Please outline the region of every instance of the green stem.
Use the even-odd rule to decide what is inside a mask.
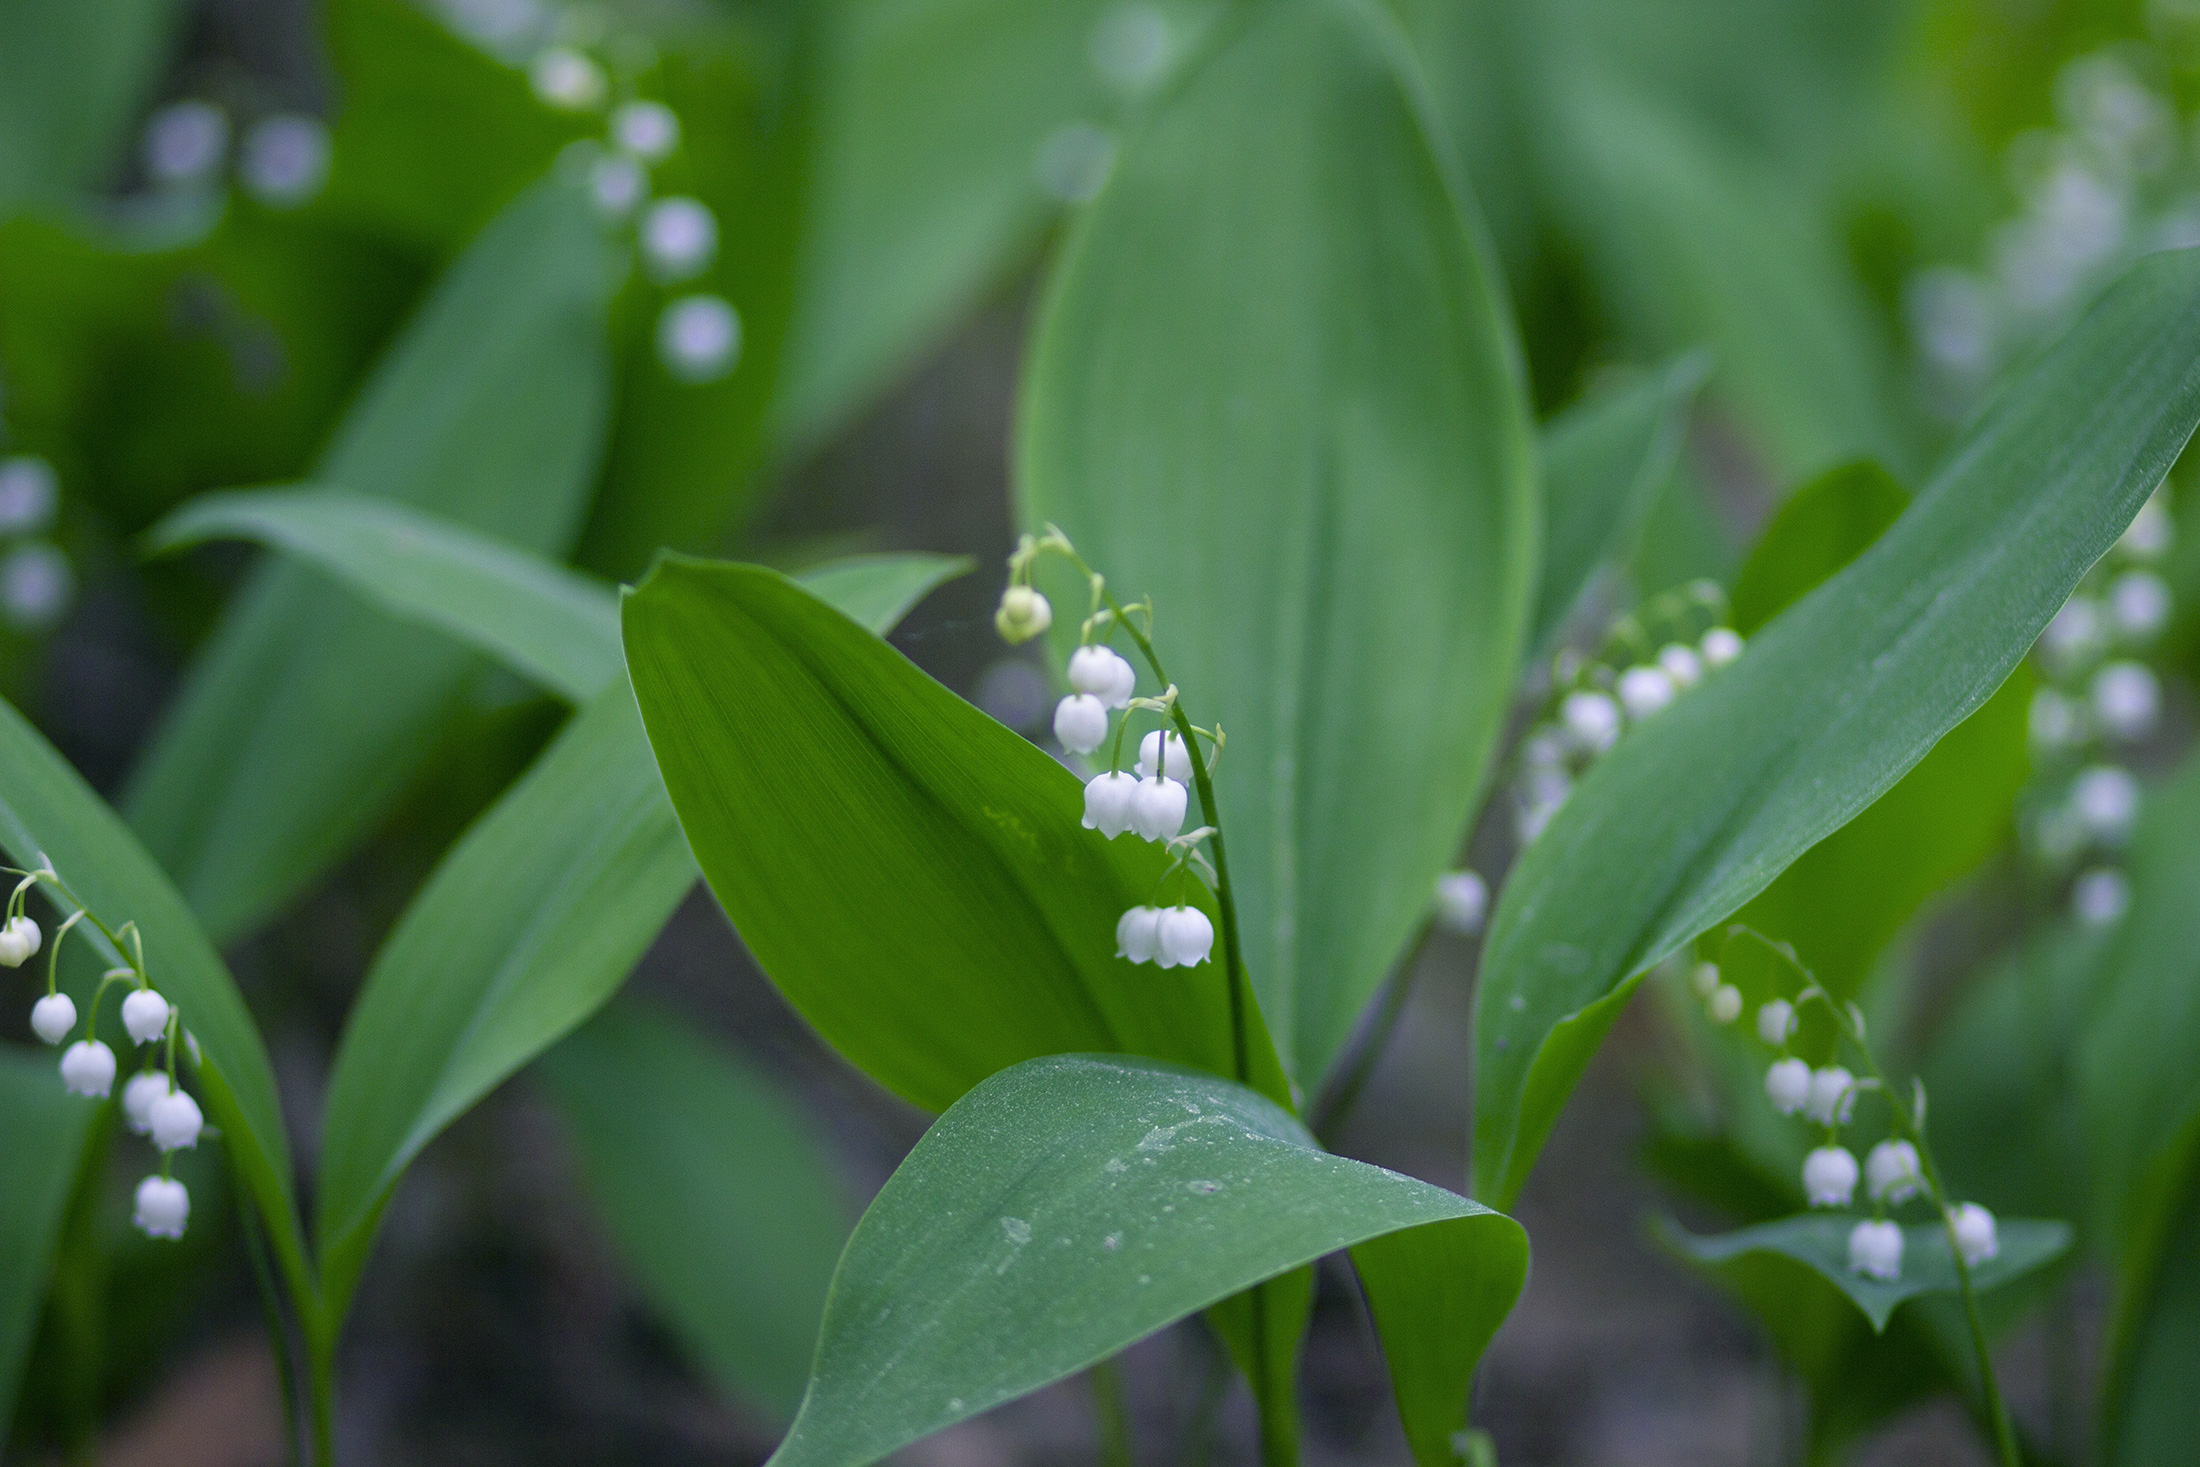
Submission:
[[[1087,1374],[1094,1401],[1099,1437],[1099,1459],[1104,1467],[1134,1467],[1126,1397],[1120,1370],[1115,1361],[1110,1359],[1093,1366]]]
[[[308,1329],[309,1378],[314,1467],[333,1467],[333,1413],[335,1334],[333,1329],[322,1327],[318,1323]]]
[[[1345,1070],[1318,1099],[1308,1121],[1310,1129],[1325,1147],[1330,1147],[1336,1133],[1347,1122],[1405,1010],[1432,925],[1425,921],[1385,990],[1380,1007]]]
[[[285,1429],[285,1461],[295,1467],[300,1463],[300,1426],[295,1365],[289,1336],[283,1321],[281,1299],[255,1212],[255,1205],[233,1167],[229,1167],[243,1237],[277,1371]]]

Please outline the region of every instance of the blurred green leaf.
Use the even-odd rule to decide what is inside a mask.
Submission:
[[[99,1107],[67,1093],[59,1080],[56,1051],[0,1046],[0,1442],[6,1441],[22,1372],[36,1328],[62,1224]]]
[[[1730,600],[1730,618],[1735,629],[1747,637],[1840,570],[1873,544],[1910,504],[1909,493],[1874,462],[1861,461],[1832,468],[1789,494],[1765,528],[1737,574]]]
[[[1742,659],[1624,738],[1589,774],[1513,870],[1495,915],[1477,993],[1475,1178],[1483,1196],[1514,1198],[1559,1110],[1641,973],[1740,906],[1805,851],[1867,807],[1997,689],[2094,560],[2115,540],[2183,446],[2200,412],[2200,255],[2166,254],[2141,264],[2036,365],[2002,391],[1904,517],[1864,555],[1763,629]],[[1673,769],[1700,773],[1676,786]]]
[[[1939,1220],[1903,1225],[1904,1242],[1899,1278],[1888,1282],[1854,1273],[1848,1266],[1848,1238],[1862,1216],[1814,1211],[1712,1237],[1695,1236],[1667,1218],[1657,1218],[1652,1231],[1671,1250],[1718,1273],[1726,1263],[1748,1254],[1774,1254],[1805,1266],[1836,1286],[1871,1322],[1875,1331],[1884,1331],[1895,1307],[1921,1294],[1957,1291],[1959,1282],[1946,1228]],[[1998,1254],[1971,1266],[1973,1287],[1981,1292],[1993,1289],[2058,1258],[2071,1244],[2071,1227],[2060,1221],[2002,1218],[1997,1221]]]
[[[2180,1203],[2163,1217],[2158,1266],[2141,1291],[2124,1295],[2114,1337],[2112,1369],[2104,1388],[2099,1460],[2108,1467],[2149,1467],[2177,1461],[2189,1453],[2200,1418],[2192,1383],[2200,1377],[2200,1178],[2190,1179]]]
[[[179,14],[174,0],[9,0],[0,6],[0,219],[22,206],[66,201],[74,191],[98,185],[116,162],[126,136],[157,81]]]
[[[310,1309],[315,1295],[297,1216],[291,1157],[273,1072],[258,1031],[226,967],[176,890],[118,817],[13,707],[0,702],[0,844],[17,866],[28,868],[45,856],[82,901],[111,927],[136,922],[153,982],[181,1013],[198,1051],[192,1067],[209,1121],[221,1130],[226,1152],[264,1216],[281,1266],[302,1314]],[[89,945],[111,967],[125,958],[84,922],[68,940]],[[111,1029],[105,1036],[121,1056],[129,1044]]]
[[[1145,1061],[1073,1054],[1032,1060],[993,1077],[958,1101],[917,1145],[860,1221],[834,1277],[811,1383],[798,1420],[772,1460],[780,1467],[859,1467],[921,1437],[1098,1362],[1171,1321],[1335,1250],[1410,1228],[1431,1230],[1413,1262],[1432,1270],[1424,1287],[1482,1310],[1454,1324],[1470,1359],[1496,1327],[1526,1278],[1527,1242],[1519,1225],[1435,1187],[1321,1151],[1299,1124],[1269,1100],[1209,1075]]]
[[[1264,1014],[1302,1084],[1317,1083],[1425,912],[1480,792],[1527,634],[1536,531],[1533,449],[1510,326],[1490,265],[1427,137],[1413,90],[1396,69],[1400,41],[1367,11],[1335,0],[1288,0],[1244,14],[1139,133],[1067,247],[1037,329],[1023,390],[1017,476],[1025,525],[1058,522],[1123,599],[1154,598],[1157,644],[1194,720],[1220,723],[1230,743],[1214,774],[1231,849],[1246,955]],[[1060,577],[1057,653],[1074,646],[1084,587]]]
[[[243,933],[294,897],[367,832],[419,768],[476,665],[472,655],[423,630],[399,626],[300,567],[273,565],[254,573],[198,658],[131,782],[125,808],[218,939]],[[312,478],[354,492],[417,504],[528,549],[556,549],[571,538],[593,478],[609,396],[602,315],[615,272],[609,244],[585,197],[552,180],[513,203],[453,268],[347,416]]]
[[[1081,829],[1080,781],[1045,754],[938,685],[896,651],[786,578],[761,568],[666,558],[624,605],[629,670],[658,765],[702,872],[761,968],[831,1044],[890,1090],[936,1111],[997,1070],[1038,1055],[1099,1048],[1180,1060],[1226,1074],[1233,1063],[1227,987],[1219,962],[1178,973],[1135,967],[1114,955],[1117,918],[1132,905],[1176,896],[1177,882],[1157,891],[1168,861],[1158,846]],[[1259,1088],[1282,1097],[1285,1084],[1256,1023],[1252,1048]],[[1212,912],[1212,902],[1194,880],[1188,899]]]
[[[812,1123],[763,1074],[734,1054],[699,1037],[685,1021],[637,1000],[622,997],[545,1054],[532,1071],[565,1118],[590,1195],[643,1296],[717,1382],[785,1423],[799,1406],[832,1273],[851,1224],[851,1209]]]
[[[614,589],[492,537],[391,500],[364,497],[344,490],[307,488],[219,493],[194,499],[147,533],[148,550],[162,552],[219,539],[248,539],[298,555],[395,616],[430,625],[498,659],[571,702],[585,701],[623,669]]]
[[[1684,442],[1688,409],[1708,370],[1708,359],[1698,353],[1581,402],[1545,425],[1542,436],[1544,523],[1541,570],[1528,644],[1531,651],[1547,650],[1596,571],[1607,563],[1627,561],[1659,494],[1671,476]]]

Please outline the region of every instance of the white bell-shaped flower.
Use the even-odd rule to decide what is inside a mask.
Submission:
[[[189,1216],[189,1196],[183,1183],[155,1175],[147,1177],[139,1186],[135,1195],[134,1224],[149,1236],[157,1238],[179,1239],[183,1236]]]
[[[64,1051],[59,1066],[66,1089],[71,1093],[102,1100],[110,1094],[118,1065],[113,1051],[102,1042],[92,1039],[77,1042]]]
[[[2072,912],[2079,921],[2089,927],[2107,926],[2121,919],[2131,904],[2131,885],[2123,872],[2112,867],[2098,867],[2080,874],[2073,883],[2071,893]]]
[[[608,92],[608,82],[601,67],[587,55],[566,47],[551,47],[539,53],[530,66],[530,81],[537,98],[549,106],[570,111],[589,111],[601,106]]]
[[[1622,722],[1618,705],[1608,694],[1594,690],[1580,690],[1569,694],[1560,704],[1559,716],[1570,742],[1581,752],[1593,756],[1607,751],[1618,738]]]
[[[1648,718],[1671,704],[1677,693],[1674,680],[1661,666],[1639,665],[1623,671],[1618,680],[1617,693],[1621,704],[1629,718],[1637,721]]]
[[[1973,1267],[1998,1255],[1998,1238],[1995,1218],[1991,1212],[1979,1204],[1966,1202],[1956,1205],[1952,1214],[1956,1243],[1966,1263]]]
[[[1851,1272],[1885,1282],[1892,1282],[1900,1278],[1904,1236],[1899,1224],[1886,1220],[1859,1222],[1851,1231],[1848,1244],[1848,1266]]]
[[[48,1045],[59,1045],[73,1029],[77,1018],[75,1006],[68,995],[56,992],[40,998],[33,1006],[31,1014],[31,1026],[35,1034]]]
[[[1161,772],[1171,779],[1187,783],[1192,779],[1192,766],[1190,757],[1179,735],[1170,731],[1164,736],[1162,731],[1156,730],[1145,735],[1139,746],[1137,772],[1142,776],[1149,776],[1155,773],[1157,751],[1165,748],[1166,767]]]
[[[615,109],[610,122],[611,138],[621,150],[646,162],[657,162],[668,156],[677,147],[680,136],[680,125],[677,115],[664,104],[651,100],[634,100]]]
[[[1090,754],[1106,741],[1110,725],[1109,713],[1100,699],[1088,694],[1071,694],[1058,702],[1053,721],[1054,732],[1065,750],[1079,754]]]
[[[667,303],[659,318],[657,337],[658,356],[670,376],[691,386],[715,381],[730,372],[738,361],[742,343],[742,328],[738,312],[724,297],[706,292],[685,295]]]
[[[36,456],[18,455],[0,459],[0,535],[13,536],[36,534],[47,528],[54,518],[59,495],[58,476],[49,462]]]
[[[239,159],[239,174],[247,190],[262,204],[275,209],[295,208],[311,200],[325,184],[330,169],[332,141],[328,127],[316,117],[300,114],[278,114],[259,121],[244,136]]]
[[[1802,1176],[1808,1202],[1811,1207],[1844,1207],[1850,1205],[1859,1177],[1859,1167],[1854,1157],[1845,1147],[1825,1146],[1812,1150],[1805,1159]]]
[[[129,1129],[139,1135],[151,1134],[151,1111],[154,1104],[168,1096],[173,1087],[166,1073],[159,1070],[148,1070],[136,1074],[125,1084],[121,1101],[123,1114]]]
[[[1479,874],[1468,869],[1445,873],[1437,879],[1435,897],[1435,911],[1438,924],[1447,931],[1470,936],[1480,932],[1486,920],[1489,896],[1487,884]]]
[[[1132,665],[1112,649],[1103,645],[1080,646],[1070,656],[1067,671],[1068,681],[1075,692],[1096,696],[1111,710],[1126,707],[1135,691],[1136,673]]]
[[[1812,1073],[1807,1063],[1799,1058],[1789,1057],[1778,1060],[1769,1067],[1765,1082],[1766,1093],[1774,1107],[1782,1114],[1792,1115],[1801,1112],[1809,1101]]]
[[[2106,619],[2099,604],[2088,596],[2072,596],[2058,611],[2040,637],[2039,649],[2050,666],[2063,671],[2073,671],[2088,665],[2105,650],[2109,637]]]
[[[154,1101],[148,1108],[149,1133],[155,1145],[163,1151],[194,1147],[203,1128],[203,1116],[197,1103],[187,1092],[173,1090]]]
[[[1914,1146],[1906,1140],[1888,1139],[1877,1143],[1868,1154],[1865,1163],[1865,1180],[1868,1195],[1875,1201],[1898,1204],[1917,1194],[1921,1186],[1920,1160]]]
[[[588,170],[588,185],[592,199],[600,213],[610,220],[625,220],[641,203],[648,193],[648,174],[634,158],[613,152],[595,159]]]
[[[1051,607],[1045,596],[1028,585],[1015,584],[1005,588],[995,618],[996,630],[1006,643],[1018,644],[1044,633],[1051,625],[1052,618]]]
[[[1744,639],[1730,627],[1718,626],[1707,630],[1698,643],[1706,666],[1713,669],[1725,666],[1739,658],[1745,647]]]
[[[1810,1094],[1805,1109],[1810,1120],[1822,1125],[1845,1123],[1853,1111],[1855,1100],[1855,1079],[1845,1067],[1834,1065],[1817,1069],[1812,1076]]]
[[[1759,1036],[1767,1044],[1776,1046],[1784,1044],[1795,1030],[1796,1020],[1793,1005],[1784,999],[1774,998],[1760,1007],[1756,1020]]]
[[[652,277],[661,283],[673,283],[694,278],[709,269],[718,249],[718,225],[714,214],[697,198],[677,196],[654,201],[644,213],[638,231],[642,255]]]
[[[1164,841],[1180,833],[1188,806],[1188,792],[1183,783],[1172,778],[1149,776],[1138,781],[1132,804],[1132,829],[1142,838],[1152,841]]]
[[[2070,808],[2085,830],[2096,839],[2111,844],[2120,842],[2128,837],[2137,818],[2140,800],[2140,790],[2137,780],[2129,771],[2113,765],[2096,765],[2081,771],[2071,784]]]
[[[1157,927],[1157,963],[1163,968],[1198,965],[1207,962],[1214,939],[1214,930],[1208,917],[1197,908],[1182,905],[1160,911]]]
[[[1704,661],[1697,650],[1679,643],[1665,645],[1657,654],[1657,664],[1678,691],[1688,689],[1700,681],[1705,671]]]
[[[2069,748],[2083,740],[2087,731],[2087,713],[2083,706],[2052,688],[2039,688],[2034,695],[2028,711],[2028,730],[2032,742],[2045,752],[2057,752]]]
[[[41,945],[41,933],[35,921],[24,914],[8,920],[0,929],[0,966],[18,967],[37,953]]]
[[[2143,642],[2159,634],[2168,623],[2173,607],[2172,592],[2162,577],[2150,571],[2138,570],[2123,574],[2112,584],[2109,595],[2110,612],[2119,632],[2130,641]]]
[[[1728,984],[1721,984],[1713,992],[1707,1003],[1707,1011],[1713,1022],[1723,1025],[1733,1023],[1741,1014],[1743,1007],[1743,998],[1738,988]]]
[[[1722,984],[1721,973],[1716,964],[1707,961],[1696,964],[1690,974],[1690,987],[1699,998],[1708,1001]]]
[[[2154,731],[2161,710],[2161,688],[2156,674],[2144,664],[2132,660],[2108,663],[2095,674],[2090,687],[2092,711],[2101,728],[2111,737],[2126,741],[2142,740]]]
[[[141,1045],[158,1040],[167,1027],[171,1011],[170,1005],[159,993],[147,987],[131,991],[121,1004],[121,1016],[126,1030],[134,1043]]]
[[[1130,774],[1120,771],[1110,771],[1095,777],[1086,784],[1083,827],[1100,831],[1110,841],[1132,826],[1132,808],[1139,782]]]
[[[1119,920],[1117,929],[1118,949],[1117,955],[1136,964],[1155,960],[1159,949],[1159,923],[1162,913],[1157,909],[1139,905],[1126,911]]]

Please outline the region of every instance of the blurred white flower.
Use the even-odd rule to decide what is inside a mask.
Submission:
[[[1859,1177],[1858,1164],[1850,1151],[1838,1146],[1824,1146],[1811,1151],[1806,1158],[1802,1175],[1808,1204],[1813,1207],[1845,1207],[1851,1203]]]
[[[246,133],[241,148],[240,173],[246,188],[261,204],[278,209],[298,207],[319,193],[328,176],[332,143],[327,127],[316,117],[281,113],[258,122]]]
[[[672,377],[692,385],[720,379],[736,365],[741,345],[740,320],[733,306],[720,296],[697,293],[669,302],[658,320],[657,345],[660,359]]]
[[[52,521],[58,501],[58,479],[51,465],[44,459],[27,454],[0,459],[0,535],[32,534],[44,530]]]
[[[1900,1277],[1904,1238],[1901,1226],[1889,1220],[1859,1221],[1851,1231],[1848,1244],[1848,1266],[1852,1272],[1882,1281],[1891,1282]]]
[[[166,186],[192,185],[209,180],[223,165],[229,146],[230,126],[227,114],[210,102],[195,99],[176,102],[154,112],[148,120],[142,146],[142,159],[147,173],[156,183]]]

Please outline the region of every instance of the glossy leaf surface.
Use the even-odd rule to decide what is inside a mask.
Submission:
[[[8,1430],[28,1353],[35,1333],[60,1232],[98,1107],[65,1091],[58,1076],[55,1050],[0,1045],[0,1436]]]
[[[800,1403],[828,1287],[853,1216],[824,1142],[788,1096],[751,1063],[698,1035],[690,1023],[635,999],[619,999],[544,1055],[530,1073],[544,1085],[566,1123],[591,1199],[644,1298],[716,1381],[783,1423]]]
[[[1458,1322],[1474,1356],[1525,1281],[1526,1239],[1516,1223],[1427,1184],[1320,1151],[1292,1117],[1256,1094],[1212,1076],[1146,1061],[1072,1054],[1034,1060],[997,1075],[962,1098],[917,1145],[860,1222],[835,1275],[810,1388],[795,1426],[772,1460],[784,1467],[859,1467],[927,1434],[1098,1362],[1165,1324],[1324,1254],[1406,1229],[1442,1230],[1416,1263],[1432,1272],[1425,1287],[1482,1301],[1492,1312]]]
[[[129,787],[127,813],[218,938],[235,937],[286,903],[367,831],[420,766],[476,663],[471,654],[424,630],[399,626],[299,566],[273,566],[252,574],[198,659]],[[564,183],[548,182],[525,194],[494,221],[447,276],[364,390],[314,472],[316,482],[419,505],[532,550],[561,548],[573,533],[593,475],[609,398],[603,310],[615,277],[610,245],[584,197]]]
[[[2089,566],[2115,540],[2187,441],[2200,405],[2200,254],[2161,255],[2141,265],[1983,413],[1909,511],[1872,548],[1761,631],[1744,656],[1629,735],[1591,771],[1511,874],[1493,921],[1477,996],[1475,1187],[1498,1202],[1515,1197],[1557,1113],[1640,973],[1750,899],[1799,856],[1868,806],[1999,687]]]
[[[1135,966],[1114,956],[1116,919],[1132,905],[1175,897],[1178,882],[1158,891],[1167,861],[1158,847],[1126,835],[1112,842],[1080,826],[1083,793],[1075,776],[1023,739],[939,686],[899,653],[786,578],[761,568],[667,558],[624,603],[628,668],[660,770],[703,875],[764,971],[831,1044],[874,1078],[916,1104],[939,1111],[993,1072],[1038,1055],[1096,1048],[1154,1055],[1229,1074],[1233,1064],[1226,985],[1219,962],[1180,972]],[[1256,1022],[1251,1051],[1263,1089],[1283,1095],[1282,1080]]]
[[[1508,317],[1467,206],[1450,188],[1385,24],[1344,0],[1290,0],[1248,11],[1155,112],[1074,234],[1050,289],[1027,369],[1019,428],[1018,481],[1025,524],[1058,523],[1122,599],[1154,598],[1157,645],[1195,723],[1221,723],[1229,746],[1215,773],[1251,971],[1266,1019],[1302,1085],[1316,1084],[1427,907],[1481,784],[1526,636],[1536,538],[1533,451]],[[1058,654],[1075,644],[1075,617],[1057,617]],[[1083,589],[1060,579],[1061,605],[1080,606]]]
[[[1886,1282],[1853,1272],[1848,1268],[1848,1238],[1861,1216],[1842,1213],[1807,1213],[1713,1237],[1694,1236],[1669,1220],[1660,1219],[1654,1232],[1674,1252],[1716,1271],[1749,1254],[1774,1254],[1809,1268],[1841,1290],[1880,1332],[1897,1306],[1922,1294],[1955,1292],[1960,1285],[1946,1230],[1938,1221],[1905,1224],[1900,1277]],[[1997,1220],[1998,1254],[1971,1267],[1973,1287],[1982,1294],[2055,1260],[2068,1248],[2073,1234],[2068,1224],[2057,1221],[2001,1218]]]

